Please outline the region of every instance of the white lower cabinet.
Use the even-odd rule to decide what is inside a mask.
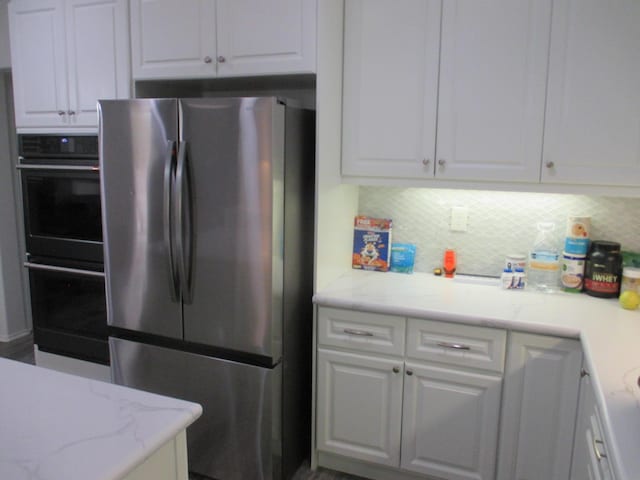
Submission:
[[[501,416],[500,447],[498,457],[498,480],[565,480],[569,479],[582,357],[580,343],[576,340],[521,333],[511,333],[508,348]]]
[[[351,468],[351,472],[373,478],[444,478],[454,480],[487,480],[494,479],[506,333],[502,330],[450,324],[386,315],[371,314],[370,325],[366,313],[320,307],[318,314],[316,441],[318,451],[369,464],[365,469]],[[378,354],[371,352],[373,345],[384,345],[384,351],[394,354]],[[380,466],[380,472],[370,468],[372,464]],[[478,365],[478,359],[486,359],[486,364]]]
[[[379,359],[373,356],[318,349],[318,363],[317,438],[318,448],[325,451],[388,466],[398,466],[400,457],[400,437],[402,402],[402,360]]]
[[[494,476],[502,379],[500,375],[481,374],[448,367],[440,367],[407,362],[405,368],[403,419],[401,451],[401,468],[418,473],[454,480],[481,479],[492,479]]]
[[[611,465],[610,452],[607,447],[604,437],[599,413],[591,380],[588,375],[583,375],[580,390],[580,397],[571,470],[571,480],[615,480]]]

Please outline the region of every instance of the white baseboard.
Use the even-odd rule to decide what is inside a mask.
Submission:
[[[31,329],[26,329],[28,330],[24,330],[17,332],[16,332],[10,335],[6,335],[0,334],[0,342],[8,342],[27,336],[31,334]]]
[[[87,378],[111,383],[110,367],[105,365],[95,363],[41,351],[39,350],[37,345],[34,345],[34,349],[35,365],[42,367],[47,368],[61,372],[81,376]]]

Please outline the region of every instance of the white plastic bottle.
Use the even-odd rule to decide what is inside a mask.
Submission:
[[[537,224],[538,233],[529,256],[529,262],[527,280],[529,286],[539,291],[550,292],[558,291],[560,287],[560,252],[554,241],[553,232],[555,224],[551,222],[541,222]]]

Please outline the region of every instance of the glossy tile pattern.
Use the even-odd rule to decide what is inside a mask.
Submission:
[[[534,241],[537,232],[536,223],[540,221],[550,221],[556,224],[554,235],[559,249],[563,247],[568,215],[591,216],[591,238],[620,242],[625,250],[640,251],[640,222],[635,221],[640,207],[640,198],[621,198],[575,195],[462,190],[377,187],[359,187],[359,214],[393,219],[393,242],[415,243],[417,247],[415,272],[431,272],[434,267],[440,266],[444,249],[451,247],[458,251],[458,272],[488,275],[500,275],[505,255],[511,253],[527,253]],[[453,206],[468,206],[468,230],[464,232],[450,232],[451,210]]]

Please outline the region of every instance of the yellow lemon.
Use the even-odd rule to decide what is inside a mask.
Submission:
[[[621,294],[619,298],[619,302],[622,307],[626,309],[633,310],[640,306],[640,296],[637,292],[630,290],[626,290]]]

